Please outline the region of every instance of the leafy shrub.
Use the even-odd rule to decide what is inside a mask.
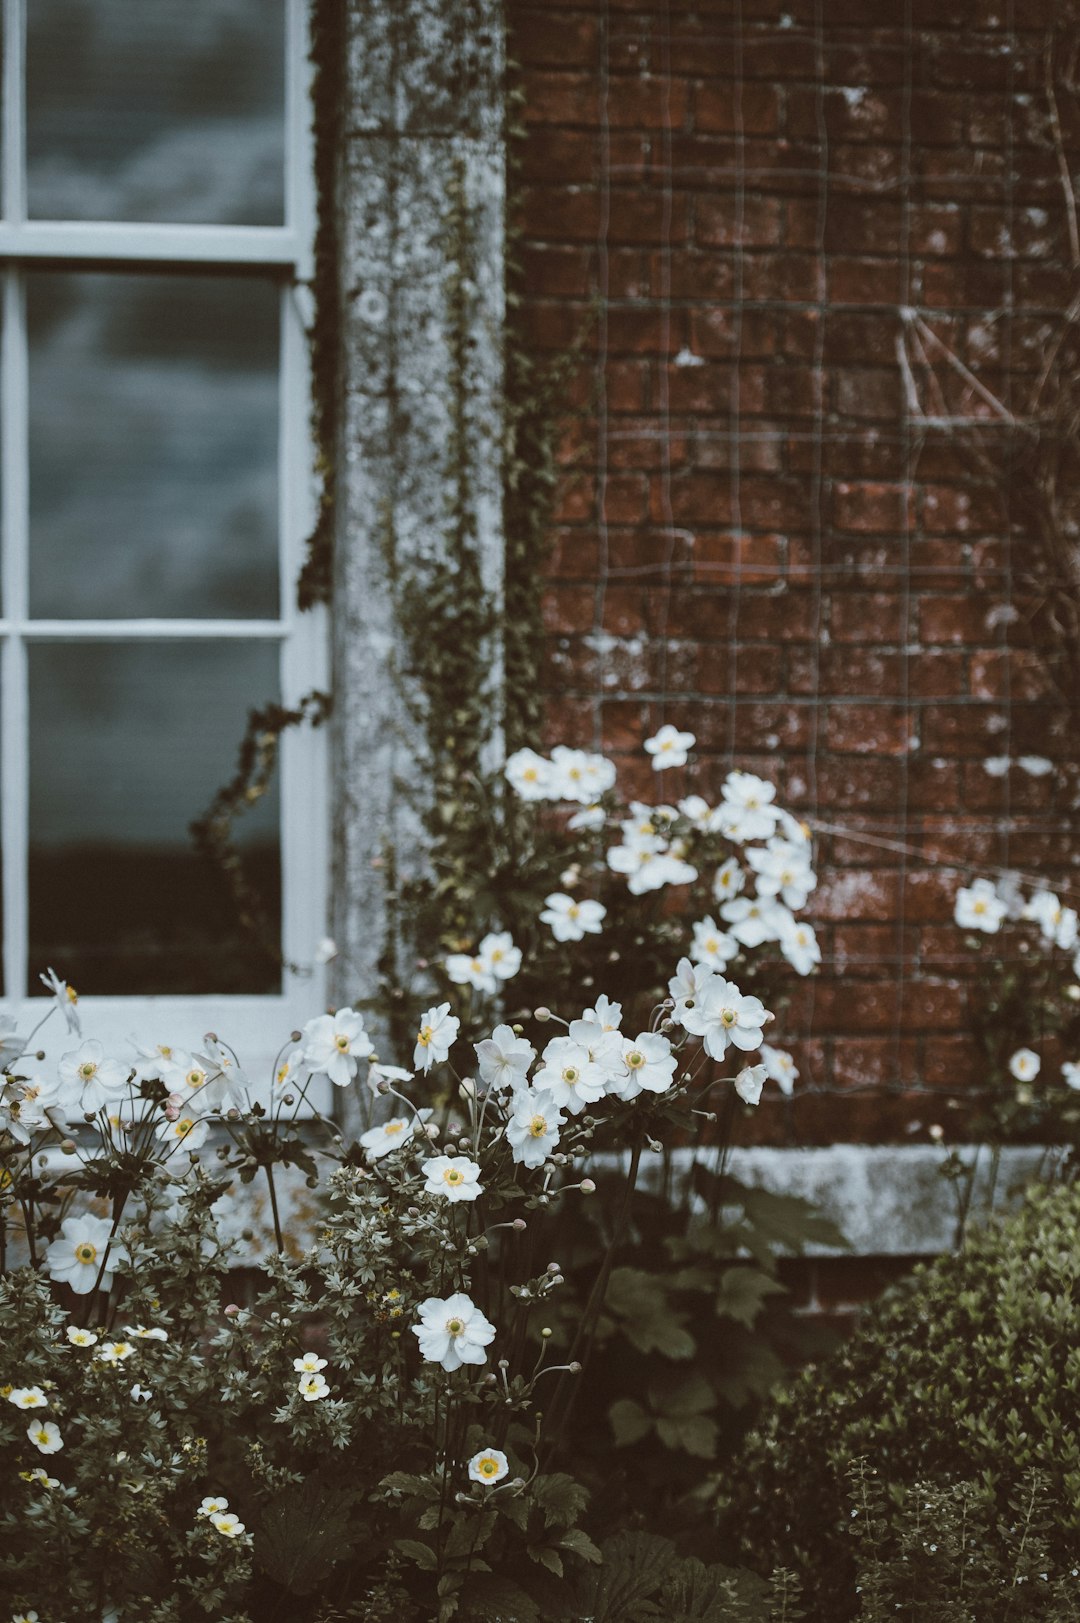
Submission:
[[[847,1464],[862,1455],[871,1460],[894,1500],[917,1482],[969,1481],[1004,1520],[1031,1469],[1044,1473],[1047,1512],[1042,1537],[1054,1563],[1068,1562],[1080,1539],[1080,1191],[1062,1187],[1032,1192],[1019,1215],[973,1234],[963,1250],[924,1266],[870,1309],[851,1339],[829,1360],[805,1373],[775,1400],[765,1423],[752,1435],[736,1464],[726,1496],[726,1523],[745,1557],[762,1571],[781,1561],[803,1577],[815,1621],[831,1623],[858,1615],[845,1480]]]

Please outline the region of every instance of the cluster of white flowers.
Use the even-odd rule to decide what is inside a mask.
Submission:
[[[245,1524],[233,1513],[228,1510],[228,1499],[222,1496],[204,1497],[196,1513],[198,1517],[204,1519],[222,1536],[232,1539],[243,1539],[246,1533]]]
[[[455,984],[469,986],[488,995],[495,995],[500,982],[511,979],[520,969],[522,958],[521,950],[515,946],[509,932],[499,932],[486,935],[473,954],[461,953],[451,954],[445,961],[445,968],[448,978]]]
[[[961,928],[989,935],[997,934],[1005,923],[1033,924],[1038,927],[1040,942],[1044,948],[1072,954],[1072,972],[1080,982],[1080,916],[1075,909],[1063,904],[1054,892],[1039,887],[1025,897],[1016,875],[1006,873],[995,881],[976,877],[971,885],[958,889],[954,904],[954,920]],[[1041,1072],[1041,1057],[1030,1047],[1019,1047],[1007,1062],[1010,1073],[1022,1085],[1034,1081]],[[1070,1089],[1080,1092],[1080,1061],[1067,1061],[1061,1064],[1061,1078]]]
[[[606,869],[625,878],[629,892],[637,896],[699,880],[698,858],[690,859],[702,836],[717,836],[742,849],[745,861],[731,854],[717,866],[711,883],[721,922],[710,914],[693,925],[692,959],[720,971],[741,952],[773,942],[799,975],[810,974],[821,958],[813,927],[794,917],[816,887],[808,830],[775,802],[775,786],[751,773],[733,770],[724,781],[719,804],[713,807],[699,795],[689,795],[673,805],[631,801],[624,816],[600,797],[614,782],[614,768],[602,758],[559,746],[548,759],[526,749],[512,755],[504,768],[509,782],[523,800],[583,802],[586,809],[570,818],[570,829],[619,829],[619,842],[606,847]],[[548,895],[539,917],[559,943],[602,932],[606,910],[601,902],[560,891]],[[667,724],[643,744],[655,769],[683,766],[697,739]],[[463,960],[454,978],[466,978],[466,962],[472,962],[474,976],[482,975],[482,949],[474,961]],[[754,894],[743,894],[751,877]],[[596,797],[588,803],[589,787]]]

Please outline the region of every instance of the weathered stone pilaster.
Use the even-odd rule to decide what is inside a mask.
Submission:
[[[426,701],[408,667],[397,613],[405,579],[439,561],[453,511],[468,507],[468,528],[485,590],[498,599],[502,568],[500,476],[504,241],[503,31],[500,0],[348,0],[349,35],[340,228],[345,392],[341,420],[335,592],[335,918],[339,997],[375,989],[380,959],[395,930],[394,888],[424,863],[424,840],[417,808],[417,710]],[[494,649],[477,650],[477,657],[498,666]]]

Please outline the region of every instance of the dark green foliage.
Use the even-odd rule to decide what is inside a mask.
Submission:
[[[846,1473],[850,1461],[864,1455],[888,1491],[876,1495],[874,1514],[892,1541],[906,1537],[891,1520],[895,1501],[917,1482],[930,1482],[943,1492],[951,1482],[967,1482],[986,1529],[1009,1526],[1010,1507],[1032,1469],[1045,1481],[1043,1538],[1049,1559],[1060,1566],[1080,1547],[1080,1190],[1062,1187],[1032,1193],[1017,1217],[972,1234],[963,1250],[923,1267],[869,1310],[859,1329],[832,1359],[806,1372],[775,1400],[769,1416],[737,1461],[727,1497],[726,1525],[751,1564],[763,1571],[782,1561],[803,1576],[812,1620],[829,1623],[858,1616]],[[1003,1569],[1010,1552],[999,1542],[997,1558]]]

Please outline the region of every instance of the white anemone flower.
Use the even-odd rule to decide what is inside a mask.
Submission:
[[[414,1065],[427,1072],[433,1064],[445,1061],[453,1044],[457,1039],[460,1023],[458,1018],[450,1014],[451,1003],[445,1002],[426,1011],[422,1016],[414,1050]]]
[[[125,1094],[129,1071],[116,1060],[107,1058],[101,1042],[91,1039],[81,1044],[80,1048],[62,1055],[58,1065],[58,1074],[61,1082],[73,1095],[77,1093],[79,1110],[94,1113],[115,1106]]]
[[[731,927],[729,932],[741,945],[753,949],[767,942],[778,940],[785,920],[790,917],[789,911],[773,900],[738,896],[721,905],[721,918]]]
[[[0,1069],[4,1068],[13,1060],[17,1059],[25,1051],[25,1041],[17,1032],[15,1018],[6,1014],[0,1014]]]
[[[474,1201],[483,1191],[483,1186],[479,1183],[480,1165],[465,1156],[450,1156],[442,1155],[425,1160],[421,1165],[420,1172],[427,1180],[424,1195],[440,1196],[452,1203]]]
[[[670,724],[664,724],[656,734],[644,741],[644,749],[652,758],[653,770],[662,770],[668,767],[680,767],[686,764],[688,752],[696,742],[696,737],[693,733],[680,731]]]
[[[1027,1082],[1035,1079],[1039,1073],[1041,1066],[1040,1057],[1030,1049],[1023,1047],[1013,1053],[1008,1063],[1008,1068],[1013,1077],[1020,1081]]]
[[[156,1326],[125,1326],[124,1335],[133,1339],[165,1342],[169,1340],[168,1332],[163,1328]]]
[[[306,1402],[316,1401],[329,1395],[330,1388],[324,1376],[318,1372],[301,1374],[297,1389]]]
[[[524,1085],[530,1065],[536,1056],[536,1051],[528,1040],[515,1034],[512,1028],[504,1023],[494,1029],[491,1037],[474,1044],[481,1081],[488,1087],[496,1090],[513,1089]]]
[[[69,1325],[65,1331],[68,1342],[76,1347],[89,1347],[95,1345],[99,1339],[97,1333],[87,1329]]]
[[[66,1218],[61,1225],[61,1235],[49,1245],[45,1259],[46,1270],[52,1279],[69,1285],[76,1294],[84,1295],[94,1291],[109,1249],[113,1225],[107,1218],[84,1214]],[[100,1288],[108,1290],[112,1283],[112,1270],[106,1266],[100,1280]],[[111,1240],[111,1255],[115,1258],[118,1249],[115,1240]]]
[[[1063,1079],[1068,1087],[1073,1090],[1080,1091],[1080,1063],[1074,1062],[1064,1062],[1061,1067]]]
[[[766,847],[749,847],[746,852],[747,861],[756,874],[756,889],[759,897],[779,897],[789,909],[798,909],[804,906],[811,891],[816,888],[817,878],[810,865],[808,846],[774,838]]]
[[[579,941],[587,934],[601,934],[602,922],[607,910],[601,903],[591,900],[576,901],[565,893],[559,892],[546,895],[544,910],[539,914],[540,921],[549,926],[556,942]]]
[[[44,1408],[48,1406],[48,1399],[42,1389],[36,1385],[29,1387],[15,1387],[8,1394],[8,1401],[22,1409],[31,1409]]]
[[[44,973],[40,974],[39,979],[52,995],[55,1001],[55,1005],[63,1017],[69,1032],[81,1036],[81,1021],[77,1011],[78,995],[74,988],[57,976],[51,967]]]
[[[48,1455],[59,1451],[64,1446],[59,1428],[53,1421],[31,1423],[26,1433],[27,1439],[42,1453]]]
[[[174,1119],[166,1118],[159,1123],[156,1130],[156,1136],[169,1146],[170,1154],[174,1150],[185,1150],[192,1153],[197,1152],[205,1143],[209,1130],[209,1124],[204,1118],[189,1113],[177,1115]]]
[[[1076,911],[1062,905],[1055,893],[1040,891],[1033,895],[1024,910],[1024,917],[1038,923],[1044,940],[1049,944],[1067,951],[1075,949],[1080,933],[1080,923]]]
[[[985,879],[976,879],[970,887],[960,889],[955,897],[954,918],[957,925],[966,929],[975,929],[988,934],[996,933],[1008,914],[1008,903],[999,895],[995,885]]]
[[[731,838],[743,843],[748,840],[768,838],[774,832],[779,816],[779,810],[773,804],[776,786],[752,774],[736,770],[729,774],[722,788],[721,829]]]
[[[558,1145],[561,1127],[565,1121],[556,1101],[549,1092],[529,1090],[521,1091],[514,1099],[512,1112],[504,1133],[512,1148],[512,1160],[531,1168],[539,1167]]]
[[[456,1293],[445,1299],[431,1297],[419,1304],[420,1322],[410,1327],[418,1339],[421,1353],[425,1361],[437,1363],[449,1373],[464,1365],[480,1365],[486,1362],[486,1348],[495,1337],[496,1330],[466,1293]]]
[[[723,931],[710,915],[694,925],[690,956],[696,962],[707,965],[710,969],[722,971],[730,960],[738,953],[739,945],[734,936]]]
[[[553,784],[552,793],[553,798],[589,805],[595,801],[598,793],[611,784],[607,781],[609,770],[613,779],[613,770],[602,756],[591,755],[587,752],[558,744],[551,752],[551,763]]]
[[[582,1019],[587,1022],[598,1024],[605,1032],[616,1032],[620,1030],[623,1017],[622,1005],[611,1000],[604,993],[596,998],[594,1006],[583,1011]]]
[[[623,1100],[635,1098],[643,1091],[658,1093],[666,1091],[672,1084],[677,1061],[667,1038],[658,1033],[645,1032],[632,1039],[622,1039],[622,1057],[623,1075],[613,1082],[612,1091]]]
[[[120,1364],[133,1356],[136,1350],[132,1343],[126,1340],[103,1342],[94,1356],[96,1361],[112,1365]]]
[[[607,819],[604,809],[600,804],[585,806],[572,814],[568,821],[567,826],[570,831],[586,831],[593,832],[598,831],[604,827]]]
[[[685,1009],[681,1019],[687,1031],[702,1038],[707,1053],[714,1059],[722,1059],[729,1045],[744,1051],[760,1048],[767,1011],[758,998],[743,995],[734,983],[714,974],[701,989],[693,1006]]]
[[[821,954],[814,930],[804,922],[791,919],[789,923],[785,922],[779,937],[780,948],[784,956],[800,976],[808,975],[821,960]]]
[[[607,1079],[622,1071],[622,1059],[621,1034],[616,1028],[606,1028],[595,1020],[581,1019],[570,1022],[567,1035],[574,1042],[586,1050],[589,1061],[600,1068]]]
[[[676,975],[668,981],[668,991],[674,1003],[673,1019],[681,1024],[686,1024],[683,1017],[685,1011],[694,1007],[702,989],[712,977],[713,972],[705,965],[696,965],[688,958],[684,957],[678,962]]]
[[[800,1077],[794,1061],[790,1053],[762,1042],[760,1049],[767,1077],[777,1082],[782,1092],[788,1097],[792,1095],[795,1081]]]
[[[409,1119],[395,1117],[367,1130],[360,1135],[359,1143],[364,1149],[369,1160],[376,1160],[398,1148],[410,1139],[412,1124]]]
[[[478,947],[478,955],[491,975],[497,980],[504,981],[514,977],[520,969],[522,960],[521,949],[514,944],[510,932],[491,932],[483,938]]]
[[[208,1517],[215,1514],[221,1514],[227,1510],[229,1502],[225,1496],[208,1496],[204,1497],[195,1515],[201,1517]]]
[[[497,1449],[486,1448],[477,1453],[468,1461],[468,1473],[469,1479],[487,1486],[494,1485],[509,1474],[509,1464],[506,1454]]]
[[[404,1068],[382,1063],[372,1058],[368,1071],[367,1084],[373,1093],[377,1093],[381,1081],[385,1080],[395,1087],[412,1080],[415,1072]]]
[[[335,1086],[347,1086],[356,1075],[359,1059],[368,1057],[373,1051],[373,1045],[365,1029],[363,1017],[351,1008],[344,1008],[333,1013],[317,1017],[304,1026],[304,1049],[306,1062],[313,1074],[325,1073]]]
[[[591,1059],[588,1048],[569,1037],[560,1036],[549,1041],[542,1053],[543,1066],[534,1075],[534,1086],[539,1092],[547,1092],[559,1107],[564,1107],[572,1114],[579,1114],[586,1106],[597,1102],[607,1091],[608,1077],[603,1068]],[[598,1038],[605,1035],[597,1029]]]
[[[444,960],[444,967],[448,978],[456,985],[469,986],[488,995],[493,995],[497,989],[497,981],[490,967],[479,954],[453,953]]]
[[[743,890],[745,883],[745,872],[736,858],[730,857],[716,870],[712,886],[714,898],[719,902],[730,901]]]
[[[554,792],[554,775],[551,762],[530,749],[524,748],[511,755],[505,763],[504,773],[511,786],[523,801],[544,801],[558,797]]]
[[[760,1064],[744,1067],[736,1076],[734,1085],[737,1093],[746,1103],[755,1106],[759,1103],[765,1079],[767,1074],[765,1064]]]

